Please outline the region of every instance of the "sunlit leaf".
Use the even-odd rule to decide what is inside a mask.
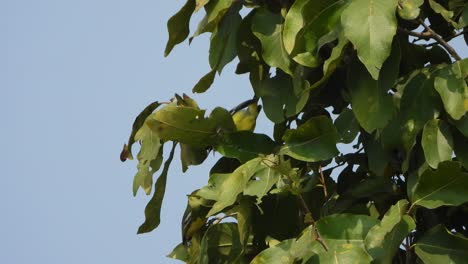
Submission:
[[[163,169],[160,176],[157,180],[155,184],[153,197],[150,200],[145,208],[145,220],[143,224],[139,228],[137,233],[140,234],[150,232],[159,226],[160,222],[161,209],[166,187],[167,177],[168,171],[174,155],[174,152],[176,145],[174,142],[169,156],[165,162]]]
[[[460,162],[446,161],[439,163],[437,170],[428,169],[420,176],[413,189],[408,191],[413,192],[411,198],[412,206],[419,205],[431,209],[446,205],[456,206],[466,202],[468,202],[468,194],[466,191],[468,184],[468,173],[461,171],[461,166]]]
[[[420,12],[420,7],[424,2],[424,0],[401,0],[399,1],[398,12],[399,16],[404,19],[409,20],[413,20],[417,18],[419,16]]]
[[[161,149],[162,145],[159,136],[153,131],[145,124],[138,131],[135,136],[135,140],[140,141],[141,143],[141,147],[139,152],[137,156],[138,162],[139,162],[137,166],[138,170],[134,177],[133,186],[133,195],[135,196],[137,192],[140,187],[144,190],[147,195],[150,194],[153,181],[153,174],[160,168],[162,161],[162,153]]]
[[[277,67],[289,74],[292,74],[291,65],[292,64],[288,54],[284,47],[282,38],[283,23],[283,19],[280,14],[273,13],[268,10],[263,8],[258,10],[255,14],[252,21],[252,30],[254,35],[260,40],[262,47],[262,57],[266,63],[273,67]]]
[[[415,245],[415,251],[419,258],[425,263],[464,263],[468,258],[468,239],[460,235],[454,235],[443,226],[441,225],[437,225],[426,233],[421,239],[419,239]]]
[[[373,79],[378,79],[381,68],[384,62],[391,53],[391,44],[397,28],[397,23],[395,15],[395,11],[397,4],[397,0],[357,0],[351,2],[342,13],[341,20],[346,37],[351,41],[357,50],[359,59],[363,62]]]
[[[286,144],[281,148],[280,153],[290,156],[296,159],[310,162],[317,161],[326,160],[331,158],[338,154],[338,150],[336,148],[336,144],[338,140],[338,134],[331,120],[325,116],[311,117],[306,123],[304,123],[296,129],[287,130],[283,138]]]
[[[400,200],[388,210],[379,224],[371,228],[365,239],[366,249],[373,258],[373,260],[379,263],[392,263],[393,256],[396,254],[403,240],[416,226],[414,220],[406,214],[409,205],[407,200]]]
[[[437,168],[438,164],[443,161],[451,160],[453,151],[453,141],[451,132],[448,124],[441,120],[434,119],[428,122],[427,122],[424,128],[421,141],[427,163],[433,168]]]
[[[180,243],[172,250],[173,251],[166,256],[169,258],[180,260],[186,262],[188,261],[189,257],[189,253],[186,247],[186,246],[181,243]]]
[[[206,147],[216,143],[216,134],[221,130],[232,131],[234,130],[234,124],[231,116],[227,110],[218,107],[213,110],[208,118],[205,117],[205,111],[189,107],[179,107],[172,105],[168,105],[148,117],[147,121],[150,128],[157,133],[160,138],[164,141],[172,140],[198,147]]]

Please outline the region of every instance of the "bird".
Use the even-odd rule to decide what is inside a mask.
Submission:
[[[257,104],[258,99],[254,98],[254,99],[250,100],[245,103],[249,105],[242,104],[235,108],[231,112],[233,121],[236,127],[237,131],[254,131],[256,124],[256,120],[261,109],[261,105]]]
[[[182,241],[185,246],[190,246],[190,242],[194,236],[198,233],[203,233],[206,229],[208,220],[207,215],[211,207],[212,202],[205,199],[201,197],[196,194],[198,190],[195,190],[192,194],[188,195],[188,201],[187,206],[182,219],[182,223],[181,227],[182,231]]]

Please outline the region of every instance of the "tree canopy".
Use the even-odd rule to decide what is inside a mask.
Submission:
[[[460,263],[468,260],[468,59],[461,58],[449,41],[458,37],[468,40],[468,2],[461,0],[189,0],[167,23],[169,38],[164,52],[167,57],[176,45],[205,33],[210,34],[209,61],[210,71],[193,86],[193,93],[206,92],[226,65],[238,58],[236,74],[249,74],[253,97],[232,110],[219,107],[208,110],[202,108],[188,95],[177,95],[168,102],[157,101],[147,106],[135,120],[130,137],[121,154],[121,160],[132,159],[132,146],[138,141],[137,170],[133,183],[134,196],[140,188],[151,197],[145,210],[145,220],[137,233],[148,233],[158,227],[168,173],[176,147],[180,148],[180,158],[184,172],[191,166],[202,164],[212,150],[222,156],[207,174],[207,185],[188,195],[182,240],[168,256],[189,263]],[[261,110],[274,125],[271,135],[255,133],[252,124],[243,130],[234,116],[241,111],[255,117]],[[205,12],[195,32],[190,34],[189,23],[194,12]],[[172,145],[170,153],[163,153],[164,144]]]

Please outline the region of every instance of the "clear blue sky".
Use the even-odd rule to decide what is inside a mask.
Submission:
[[[0,263],[175,263],[164,257],[180,240],[180,219],[186,204],[186,194],[206,183],[211,162],[205,166],[191,167],[186,174],[182,174],[179,160],[175,160],[171,169],[162,214],[162,222],[157,231],[144,235],[136,235],[136,230],[144,219],[144,208],[149,198],[140,192],[134,199],[131,190],[133,176],[136,170],[136,162],[121,163],[118,158],[122,145],[127,139],[134,118],[143,107],[154,100],[168,100],[175,93],[188,93],[201,76],[208,72],[208,37],[204,35],[194,41],[190,47],[186,42],[176,47],[168,58],[162,57],[167,37],[166,22],[186,1],[155,1],[83,0],[77,1],[55,0],[13,0],[0,2],[0,86],[3,93],[0,99],[1,136],[0,247]],[[247,77],[234,75],[234,63],[225,69],[208,93],[194,96],[202,107],[210,109],[219,104],[229,108],[252,96]],[[269,133],[271,127],[263,119],[258,130]],[[462,54],[466,57],[466,47],[457,45]],[[197,22],[201,17],[201,12],[192,21]]]

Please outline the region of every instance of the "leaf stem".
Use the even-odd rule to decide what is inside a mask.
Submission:
[[[327,187],[326,184],[323,172],[322,167],[323,166],[319,165],[319,169],[320,177],[323,188],[323,190],[325,198],[328,197]]]
[[[321,237],[319,232],[317,228],[316,222],[313,217],[312,214],[312,213],[308,207],[302,195],[302,194],[299,193],[297,196],[298,196],[299,200],[300,201],[304,211],[307,213],[305,214],[309,217],[307,219],[309,223],[305,223],[307,224],[311,224],[313,227],[315,239],[318,243],[320,243],[325,250],[326,252],[327,250],[328,253],[329,249],[327,245],[323,239]]]

